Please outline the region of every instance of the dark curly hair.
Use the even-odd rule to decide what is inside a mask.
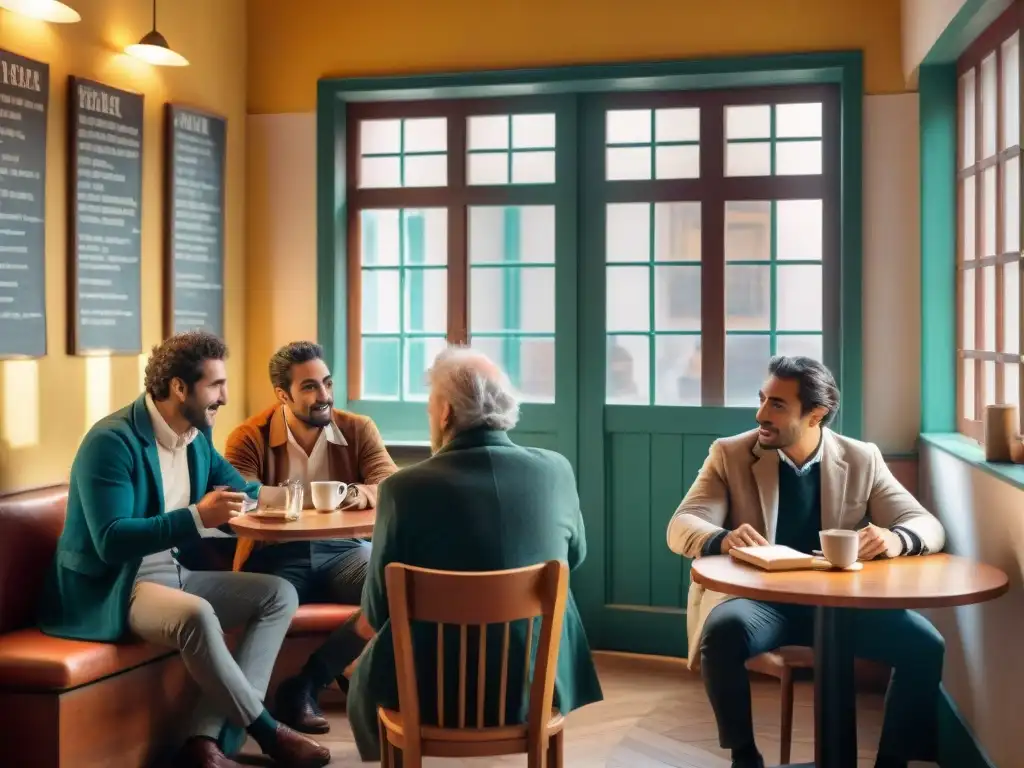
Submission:
[[[166,400],[170,395],[171,381],[176,378],[181,379],[189,390],[203,377],[203,363],[208,360],[225,360],[228,355],[227,345],[218,337],[206,331],[194,330],[178,333],[168,338],[159,345],[154,346],[145,370],[145,390],[156,401]]]
[[[295,365],[315,360],[322,360],[324,356],[322,347],[314,342],[306,341],[297,341],[280,348],[271,358],[269,364],[269,373],[272,386],[288,392],[292,383],[291,369]]]

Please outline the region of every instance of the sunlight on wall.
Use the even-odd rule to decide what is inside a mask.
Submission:
[[[112,363],[111,358],[104,356],[85,357],[86,398],[85,419],[84,431],[87,432],[99,420],[110,414],[111,410],[112,380],[111,371]]]
[[[38,364],[36,360],[16,360],[3,363],[4,367],[2,412],[3,418],[0,424],[0,437],[13,449],[38,446],[40,438],[40,405]]]
[[[143,354],[138,357],[138,388],[139,392],[143,391],[145,387],[145,377],[146,369],[149,359],[149,354]]]

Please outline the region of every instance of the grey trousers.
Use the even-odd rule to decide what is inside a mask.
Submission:
[[[264,710],[263,702],[278,653],[299,602],[294,588],[283,579],[259,574],[224,572],[192,572],[181,569],[149,574],[135,584],[128,615],[129,629],[137,636],[151,643],[179,650],[184,664],[202,692],[203,697],[185,736],[206,736],[217,740],[226,721],[237,727],[249,726]],[[241,630],[234,657],[225,642],[224,630]]]

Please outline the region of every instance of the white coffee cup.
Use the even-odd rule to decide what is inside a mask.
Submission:
[[[859,537],[857,531],[837,529],[829,529],[820,532],[820,540],[823,557],[835,568],[846,568],[857,562],[859,549]]]
[[[319,511],[333,511],[339,507],[347,494],[348,484],[334,481],[317,481],[311,483],[311,493],[314,508]]]

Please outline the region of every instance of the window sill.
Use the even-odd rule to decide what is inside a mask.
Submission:
[[[920,435],[920,440],[925,443],[956,457],[980,470],[1008,483],[1024,491],[1024,465],[1019,465],[1007,462],[991,462],[985,460],[983,448],[974,440],[958,433],[929,433]]]

